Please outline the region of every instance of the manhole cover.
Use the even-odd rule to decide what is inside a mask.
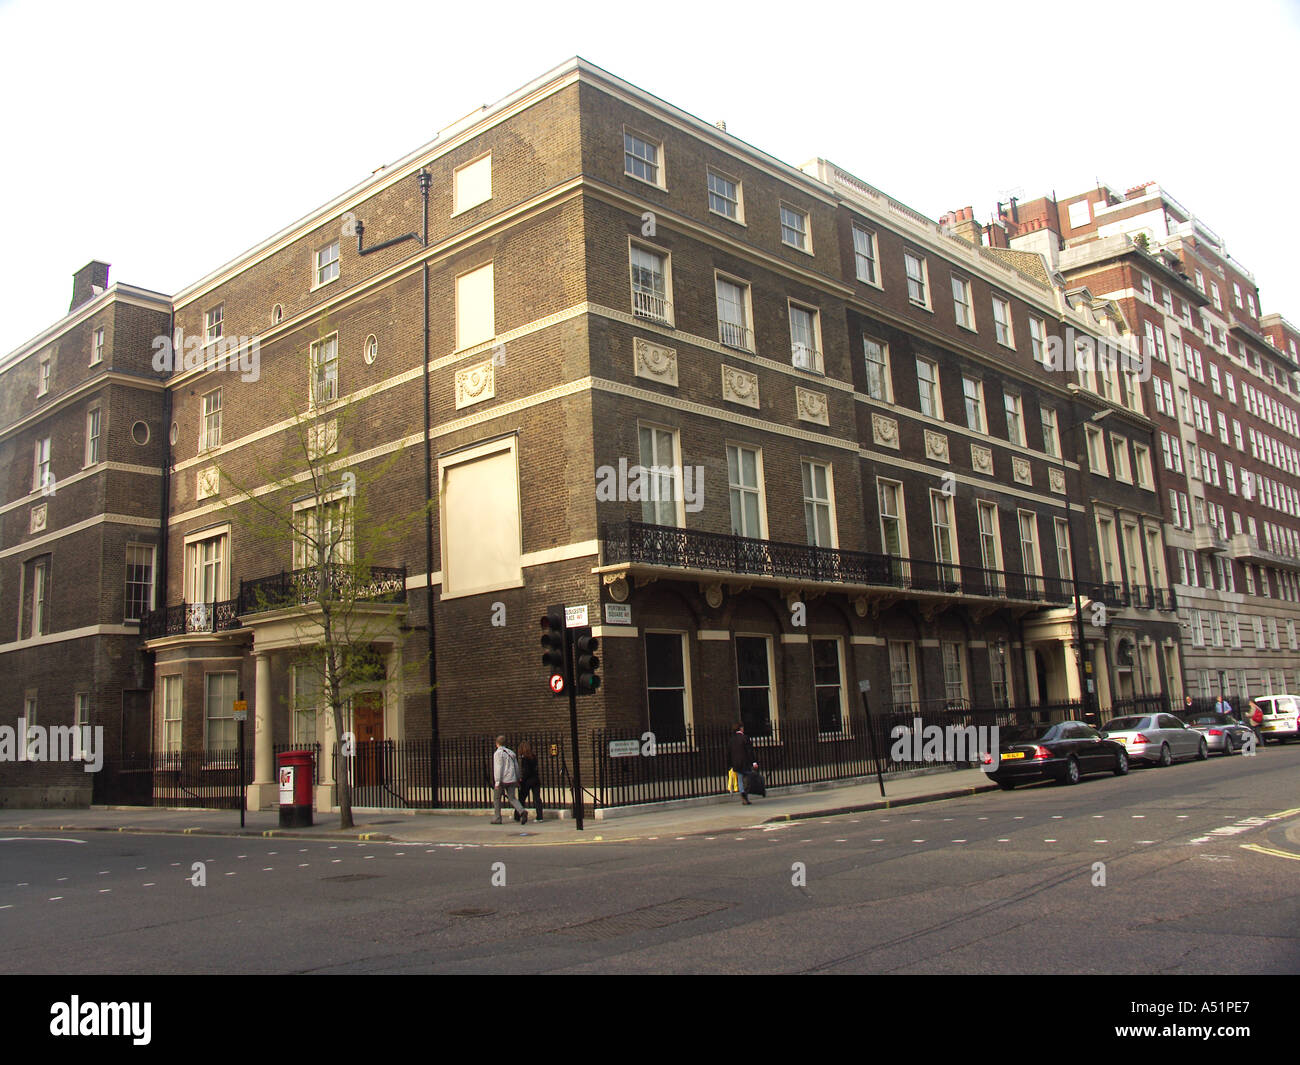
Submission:
[[[376,874],[347,874],[321,878],[322,880],[330,882],[353,882],[379,878],[381,877]]]
[[[687,921],[729,908],[733,904],[702,899],[680,898],[574,925],[557,928],[550,931],[586,940],[611,939],[634,932],[659,928]]]
[[[449,916],[464,917],[480,917],[492,915],[498,912],[494,909],[480,908],[471,907],[446,912]]]

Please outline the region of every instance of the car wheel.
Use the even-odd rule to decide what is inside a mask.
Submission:
[[[1126,752],[1122,751],[1117,751],[1115,765],[1113,771],[1114,775],[1119,776],[1126,775],[1129,770],[1129,764]]]
[[[1058,779],[1058,782],[1064,785],[1074,785],[1080,782],[1080,771],[1079,764],[1076,758],[1072,756],[1067,761],[1064,775]]]
[[[1201,739],[1196,756],[1197,760],[1203,761],[1208,759],[1208,745],[1206,739]]]
[[[1168,744],[1163,744],[1160,751],[1158,765],[1161,767],[1167,767],[1171,765],[1173,761],[1172,755]]]

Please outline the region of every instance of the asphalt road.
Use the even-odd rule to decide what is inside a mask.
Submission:
[[[15,973],[634,973],[638,972],[1007,973],[1295,973],[1300,958],[1300,744],[1258,754],[1085,779],[1078,787],[1044,785],[900,809],[754,827],[721,835],[662,836],[625,844],[572,838],[547,844],[513,835],[499,846],[425,845],[149,835],[9,833],[0,842],[0,971]]]

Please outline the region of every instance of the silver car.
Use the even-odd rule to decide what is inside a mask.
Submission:
[[[1213,711],[1206,711],[1193,715],[1185,720],[1192,729],[1206,736],[1209,751],[1228,755],[1238,752],[1246,745],[1248,736],[1252,741],[1254,737],[1251,728],[1230,715]]]
[[[1169,713],[1117,717],[1104,725],[1104,736],[1125,746],[1131,761],[1154,763],[1161,766],[1167,766],[1178,760],[1193,758],[1204,760],[1208,757],[1209,747],[1206,737]]]

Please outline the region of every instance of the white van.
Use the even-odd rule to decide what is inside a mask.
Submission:
[[[1260,726],[1260,732],[1265,742],[1276,740],[1281,742],[1300,737],[1300,696],[1292,695],[1270,695],[1255,697],[1254,701],[1263,713],[1263,720]]]

